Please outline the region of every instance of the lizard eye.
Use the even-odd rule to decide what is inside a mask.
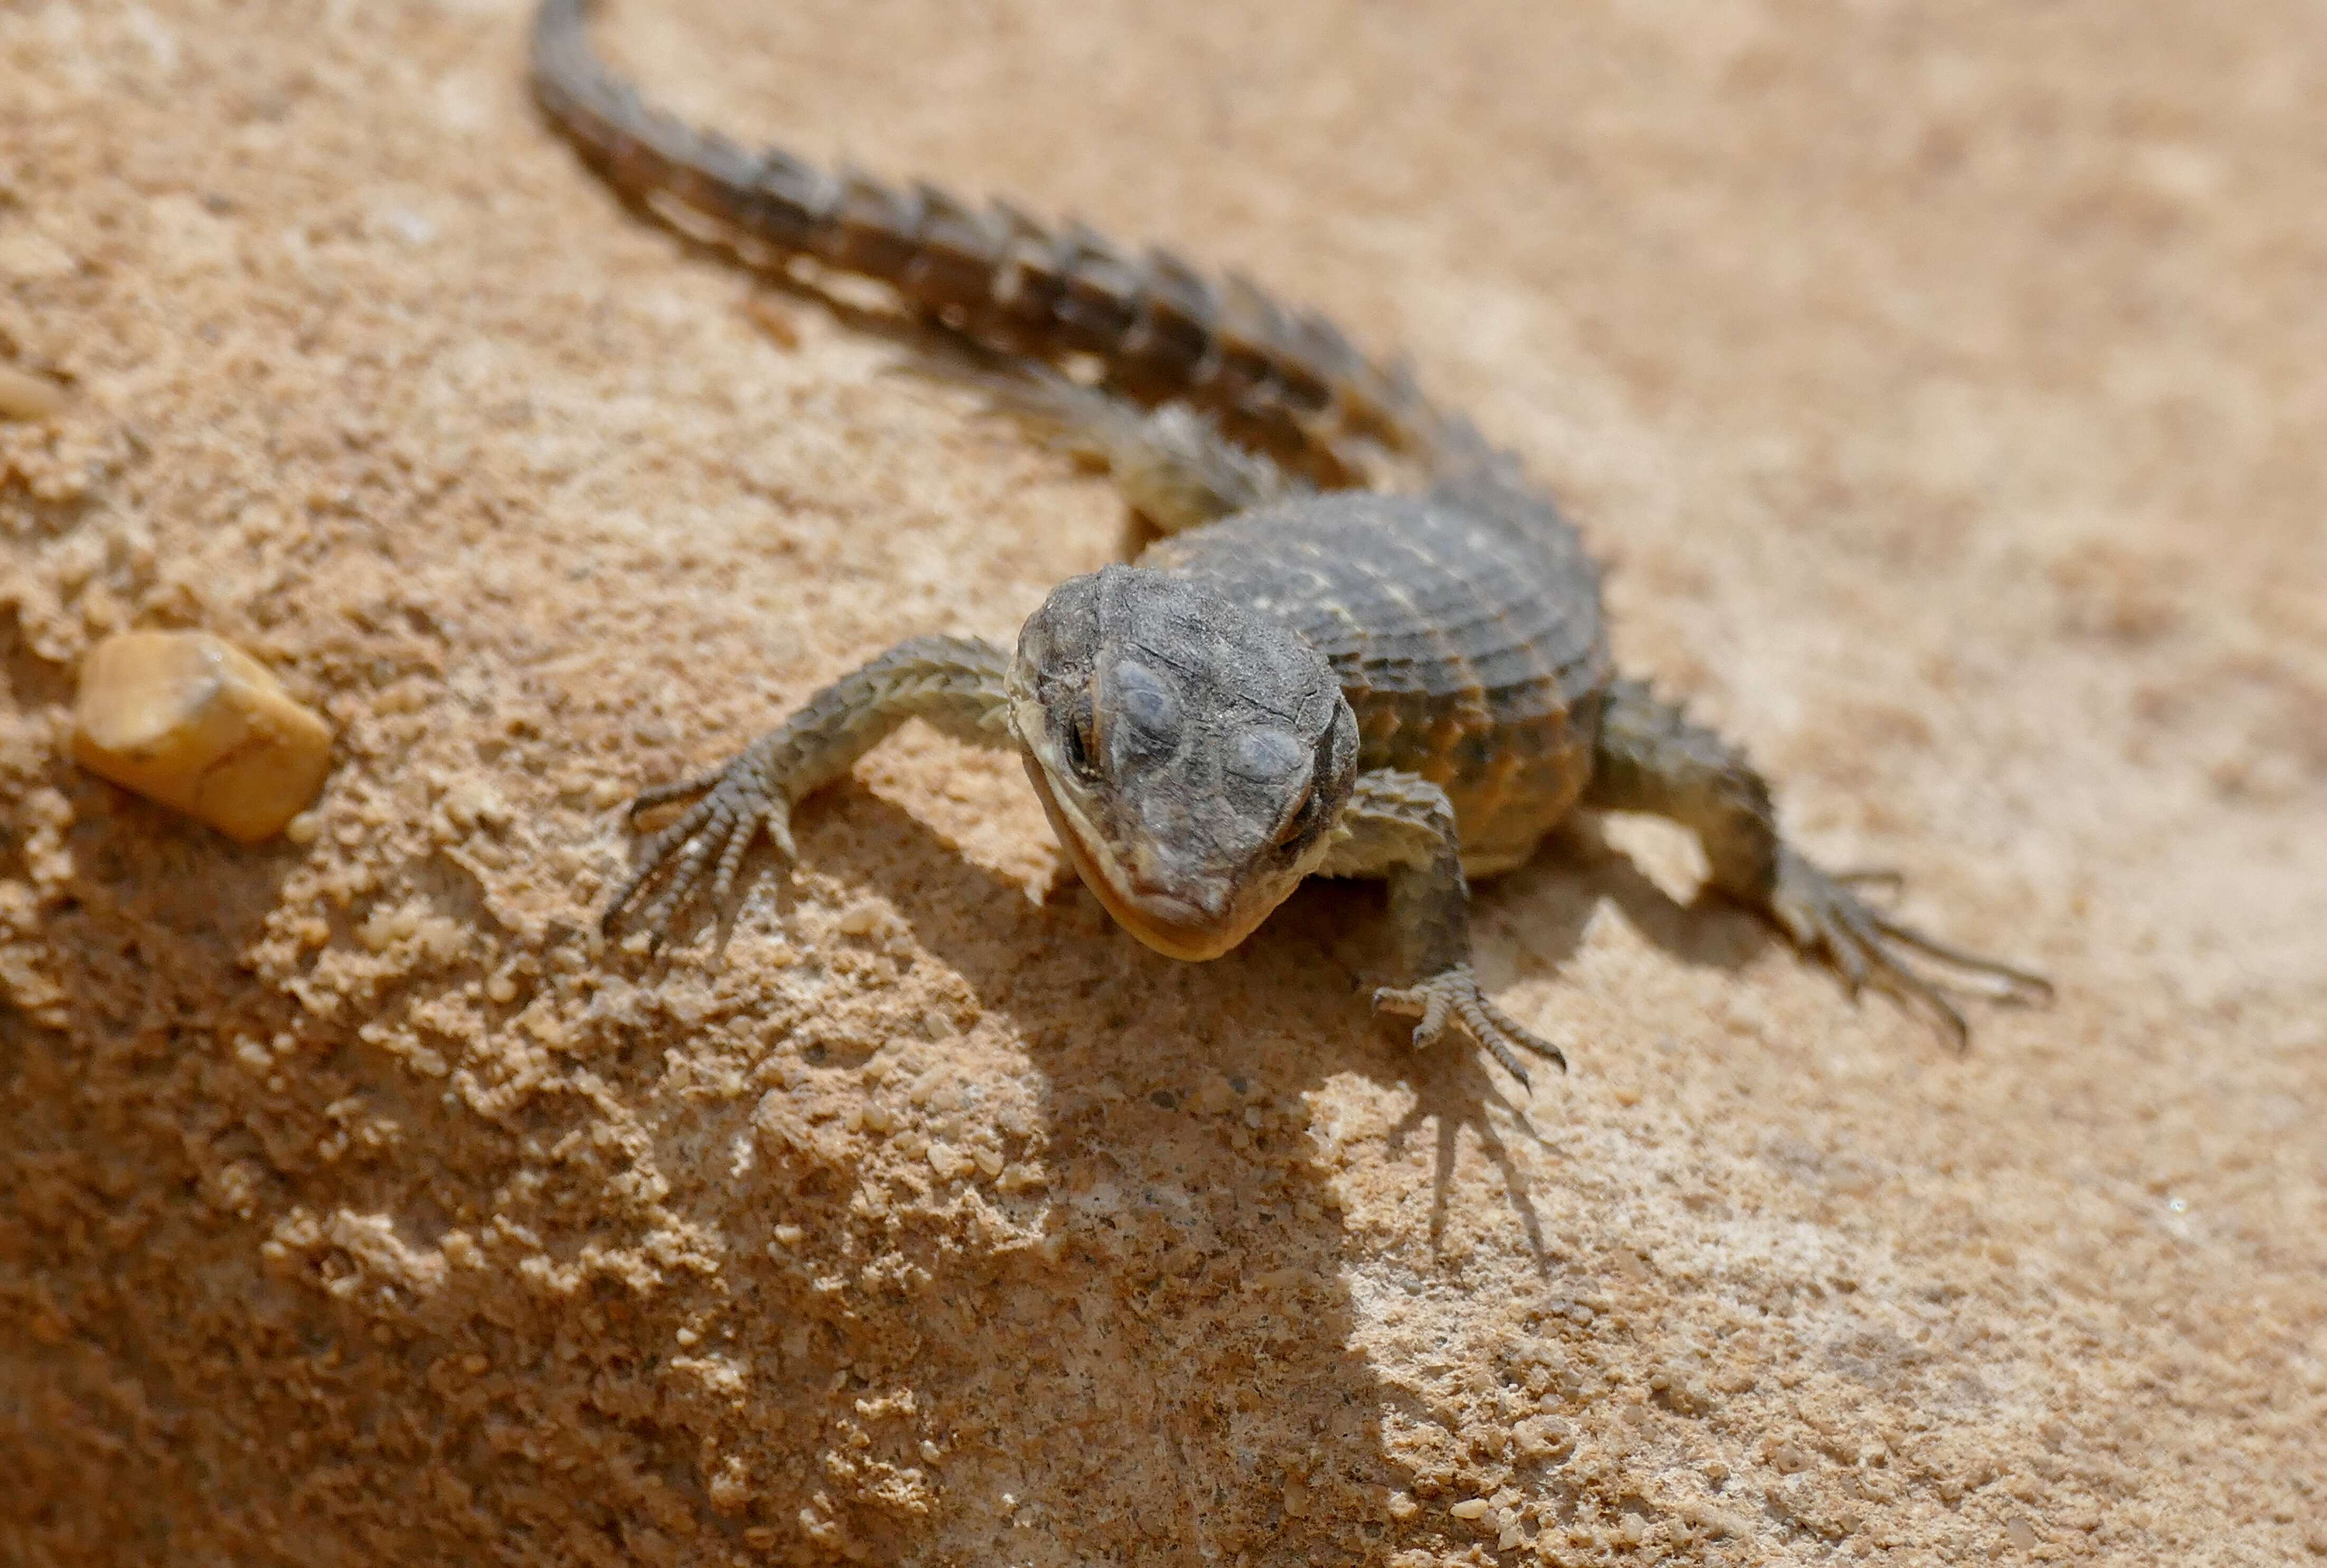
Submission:
[[[1177,696],[1162,677],[1145,666],[1126,659],[1114,667],[1112,686],[1115,710],[1127,722],[1135,745],[1143,750],[1170,751],[1175,744],[1181,726],[1181,706]]]
[[[1078,776],[1087,782],[1094,781],[1098,778],[1095,705],[1089,695],[1085,694],[1077,702],[1063,733],[1062,742],[1067,760]]]

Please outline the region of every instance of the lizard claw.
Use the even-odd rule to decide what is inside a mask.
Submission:
[[[724,908],[743,856],[756,836],[763,830],[788,859],[795,854],[789,821],[790,800],[787,792],[768,775],[762,758],[749,751],[710,773],[641,791],[629,808],[632,818],[655,807],[692,795],[702,797],[648,842],[637,866],[609,900],[599,924],[611,937],[634,910],[638,926],[648,933],[650,950],[658,950],[669,935],[673,917],[709,876],[711,903]],[[661,886],[651,898],[640,901],[649,885],[660,878]]]
[[[1969,1026],[1956,999],[1968,989],[2006,1003],[2038,1005],[2051,1001],[2054,988],[2043,975],[1938,941],[1862,900],[1853,889],[1874,883],[1896,888],[1900,880],[1895,873],[1827,873],[1790,848],[1781,851],[1778,883],[1771,900],[1771,911],[1799,947],[1822,953],[1839,972],[1854,998],[1869,984],[1934,1015],[1959,1050],[1968,1047]],[[1969,986],[1930,978],[1906,961],[1910,954],[1933,959],[1969,980]]]
[[[1379,988],[1373,996],[1376,1011],[1420,1016],[1411,1036],[1417,1050],[1435,1044],[1452,1019],[1459,1019],[1467,1032],[1526,1088],[1532,1086],[1514,1047],[1547,1058],[1565,1072],[1568,1064],[1558,1048],[1533,1034],[1482,994],[1469,966],[1458,965],[1410,986]]]

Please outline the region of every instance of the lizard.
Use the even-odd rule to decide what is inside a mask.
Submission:
[[[603,908],[609,936],[633,921],[659,947],[692,899],[725,905],[748,847],[762,835],[793,858],[792,809],[909,718],[978,746],[1016,751],[1071,867],[1113,919],[1150,949],[1193,962],[1232,950],[1307,876],[1381,878],[1408,981],[1375,991],[1375,1010],[1410,1018],[1417,1049],[1457,1025],[1525,1087],[1523,1052],[1566,1068],[1563,1051],[1503,1011],[1472,965],[1471,883],[1528,862],[1545,835],[1577,809],[1659,814],[1696,834],[1712,890],[1756,911],[1837,971],[1854,996],[1871,985],[1922,1009],[1965,1046],[1967,991],[2017,1002],[2050,995],[2042,975],[1931,938],[1865,893],[1893,874],[1827,871],[1780,833],[1771,785],[1738,749],[1613,664],[1597,565],[1569,520],[1472,421],[1427,399],[1406,360],[1368,358],[1326,317],[1285,307],[1239,274],[1213,279],[1165,249],[1133,253],[1075,222],[1046,226],[1001,201],[978,208],[923,182],[900,186],[696,128],[650,104],[594,54],[585,33],[590,0],[541,0],[531,28],[531,88],[547,118],[627,202],[751,266],[795,278],[800,265],[883,284],[927,327],[1005,369],[977,378],[1058,444],[1097,461],[1160,537],[1135,558],[1060,583],[1021,627],[1014,648],[949,635],[909,639],[819,690],[781,725],[715,769],[640,792],[631,816],[679,804]],[[1385,458],[1404,465],[1406,483],[1381,481]]]

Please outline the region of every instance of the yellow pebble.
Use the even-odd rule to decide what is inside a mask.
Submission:
[[[332,732],[319,716],[292,700],[271,674],[245,652],[212,634],[189,631],[131,631],[108,638],[89,651],[74,714],[73,754],[81,765],[114,782],[190,815],[247,844],[277,833],[314,798],[329,768]]]
[[[39,421],[61,412],[67,402],[63,388],[44,378],[0,364],[0,420]]]

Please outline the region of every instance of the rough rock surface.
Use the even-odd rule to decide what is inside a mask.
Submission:
[[[1585,833],[1482,898],[1484,966],[1511,1008],[1569,1043],[1577,1069],[1519,1106],[1468,1055],[1414,1058],[1363,1014],[1390,956],[1368,890],[1313,889],[1230,958],[1191,968],[1144,953],[1058,873],[1016,764],[908,733],[799,819],[803,862],[659,965],[585,934],[628,845],[616,807],[632,787],[723,754],[846,665],[910,632],[1010,633],[1050,583],[1121,547],[1112,499],[810,305],[760,289],[621,214],[528,110],[514,5],[0,5],[0,359],[69,388],[65,411],[0,443],[0,1560],[26,1563],[1438,1563],[2011,1561],[2290,1564],[2327,1555],[2327,46],[2304,0],[2130,10],[2098,0],[1748,6],[814,3],[618,5],[604,46],[691,113],[1185,245],[1416,351],[1429,384],[1527,452],[1612,557],[1620,652],[1691,693],[1786,783],[1792,825],[1836,857],[1900,863],[1938,926],[2048,966],[2064,992],[2052,1012],[1986,1016],[1969,1057],[1792,958],[1745,916],[1688,903],[1688,854],[1647,828]],[[202,626],[248,645],[340,731],[338,769],[289,842],[246,851],[72,769],[61,746],[75,660],[126,625]]]

